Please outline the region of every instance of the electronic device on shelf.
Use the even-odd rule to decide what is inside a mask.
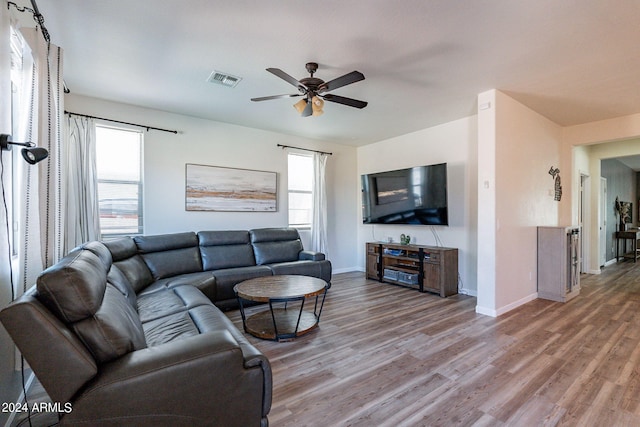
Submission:
[[[400,249],[397,249],[385,248],[383,252],[384,252],[385,255],[399,256],[403,256],[403,253],[404,251]]]

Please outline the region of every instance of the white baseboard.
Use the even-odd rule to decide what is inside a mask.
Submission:
[[[497,317],[510,311],[522,305],[534,300],[538,298],[537,291],[521,299],[502,307],[495,309],[491,309],[486,307],[476,306],[476,311],[477,313],[493,317]]]
[[[477,297],[477,290],[473,289],[460,288],[458,291],[459,294],[468,295],[470,296]]]
[[[616,258],[613,258],[613,259],[606,261],[604,265],[600,267],[607,267],[616,264],[617,262]],[[598,269],[593,269],[586,272],[589,274],[594,274],[598,275],[602,273],[602,269],[600,268],[596,268]]]
[[[497,317],[497,312],[496,310],[483,307],[477,305],[475,309],[476,313],[492,317]]]

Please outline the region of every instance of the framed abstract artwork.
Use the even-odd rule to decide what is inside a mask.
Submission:
[[[186,164],[186,211],[224,211],[247,212],[275,212],[277,208],[277,172],[251,170],[193,164]]]

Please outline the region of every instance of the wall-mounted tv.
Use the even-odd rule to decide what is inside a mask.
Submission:
[[[363,175],[361,177],[362,188],[363,224],[406,224],[429,225],[448,225],[447,180],[447,163],[437,164]]]

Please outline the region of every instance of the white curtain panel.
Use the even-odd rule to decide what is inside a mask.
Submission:
[[[9,242],[11,237],[11,227],[9,213],[11,200],[7,200],[7,204],[0,207],[0,288],[0,298],[4,301],[3,297],[9,292],[12,296],[14,291],[10,288],[11,278],[10,274],[11,270],[11,250],[9,246]],[[11,134],[11,115],[8,106],[11,105],[11,65],[10,53],[7,48],[3,48],[0,52],[0,106],[0,133]],[[11,159],[11,151],[0,151],[1,171],[0,169],[2,183],[4,186],[4,196],[9,197],[8,188],[11,182],[11,169],[9,166]],[[10,42],[10,28],[9,11],[4,7],[0,7],[0,44],[3,46],[9,46]]]
[[[19,135],[13,137],[17,141],[30,141],[49,150],[49,157],[35,165],[23,167],[23,192],[25,200],[20,217],[20,269],[18,273],[22,292],[34,284],[37,276],[43,269],[55,263],[62,257],[63,251],[64,222],[65,208],[63,201],[64,177],[62,173],[63,150],[62,143],[63,90],[62,49],[52,44],[47,44],[39,30],[32,28],[22,28],[21,32],[29,48],[23,55],[24,61],[23,66],[24,74],[23,85],[24,101],[20,107],[23,112],[19,121]]]
[[[328,155],[321,153],[314,153],[313,158],[314,169],[313,192],[313,216],[311,230],[311,249],[315,251],[321,252],[328,256],[327,233],[327,206],[326,187],[325,172]]]
[[[66,220],[63,252],[67,253],[75,247],[88,241],[100,239],[99,209],[97,187],[96,150],[95,124],[93,119],[83,117],[67,115],[66,158],[66,199]]]

